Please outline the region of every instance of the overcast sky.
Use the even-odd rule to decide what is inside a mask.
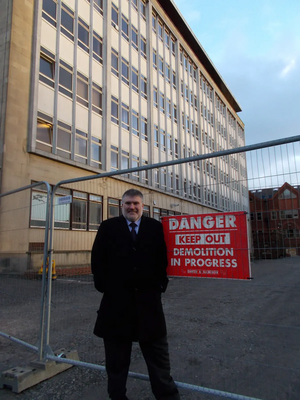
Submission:
[[[205,50],[242,109],[239,115],[245,124],[246,141],[247,145],[291,136],[300,135],[299,123],[300,115],[300,0],[173,0],[179,10]]]

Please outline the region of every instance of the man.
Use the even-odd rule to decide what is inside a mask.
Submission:
[[[170,366],[166,333],[166,325],[161,300],[161,293],[165,291],[168,283],[166,271],[167,265],[167,253],[161,223],[151,218],[143,216],[143,196],[141,192],[131,188],[122,195],[122,216],[117,217],[104,221],[100,226],[93,245],[91,263],[95,286],[103,295],[94,330],[95,335],[103,338],[104,342],[108,380],[108,392],[111,399],[116,400],[129,400],[126,396],[126,384],[130,362],[132,342],[138,341],[147,366],[152,389],[156,400],[180,400],[177,388],[170,374]]]

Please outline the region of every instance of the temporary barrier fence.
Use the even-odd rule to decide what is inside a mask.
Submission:
[[[257,249],[269,247],[286,252],[293,244],[296,254],[299,247],[296,238],[285,237],[292,234],[283,229],[284,244],[266,242],[270,235],[257,224],[253,233],[254,219],[266,219],[265,211],[272,222],[272,210],[260,210],[258,201],[252,201],[250,196],[249,221],[252,225],[249,248],[252,260],[252,280],[243,282],[234,281],[176,278],[170,280],[169,288],[163,299],[168,328],[173,375],[181,387],[191,391],[189,399],[199,399],[199,392],[206,394],[230,398],[296,399],[300,395],[295,383],[299,378],[298,360],[299,356],[298,343],[299,328],[292,305],[296,304],[299,288],[298,257],[268,260],[266,249],[263,257],[256,257]],[[93,287],[92,277],[89,273],[89,253],[96,231],[95,216],[102,215],[104,208],[108,216],[118,215],[120,211],[120,196],[129,187],[134,187],[135,183],[127,179],[127,174],[182,164],[191,164],[191,168],[197,168],[194,162],[215,160],[216,167],[225,162],[225,158],[234,154],[247,154],[248,174],[238,181],[234,189],[229,181],[228,191],[241,192],[242,186],[250,189],[253,195],[261,193],[264,188],[271,187],[275,191],[287,182],[295,190],[298,183],[299,136],[255,145],[178,160],[58,182],[52,190],[49,241],[49,252],[50,264],[55,259],[58,276],[57,280],[48,279],[45,330],[44,358],[54,359],[52,348],[76,348],[82,362],[66,361],[83,367],[103,370],[104,352],[102,341],[92,335],[94,321],[101,296]],[[183,184],[179,189],[184,191],[186,197],[176,196],[159,189],[160,198],[147,184],[142,188],[145,203],[149,208],[150,215],[154,217],[167,215],[206,213],[213,209],[217,211],[243,211],[235,205],[233,209],[220,197],[216,203],[211,194],[220,194],[224,183],[219,175],[217,180],[205,177],[206,198],[202,192],[202,205],[197,204],[195,193],[186,191]],[[131,369],[142,372],[134,377],[141,378],[147,374],[138,347],[134,345]],[[112,177],[122,175],[118,185],[112,185]],[[255,231],[261,237],[260,241],[254,241]],[[277,204],[273,195],[268,204]],[[283,201],[290,201],[287,194]]]
[[[29,341],[35,340],[37,344],[38,361],[42,361],[43,355],[44,322],[46,307],[47,288],[46,283],[46,269],[41,266],[46,264],[48,255],[49,213],[50,196],[51,188],[47,182],[41,181],[1,194],[0,235],[1,251],[0,255],[1,295],[3,303],[1,307],[1,330]],[[44,221],[36,235],[32,237],[27,221],[41,221],[40,214],[45,216]],[[18,240],[23,246],[17,252],[12,248],[13,243]],[[42,269],[39,277],[34,272],[34,264],[38,264]],[[18,221],[18,229],[12,229],[11,221]],[[36,193],[31,191],[37,189]],[[26,284],[23,283],[26,278]]]

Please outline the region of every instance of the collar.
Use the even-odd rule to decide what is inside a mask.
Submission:
[[[134,221],[137,226],[137,227],[135,228],[138,232],[139,228],[141,222],[141,218],[140,218],[136,221]],[[130,221],[125,218],[129,229],[129,225],[130,225],[132,221]]]

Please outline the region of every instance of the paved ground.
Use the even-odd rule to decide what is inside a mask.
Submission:
[[[252,281],[237,281],[210,279],[175,278],[170,281],[168,290],[164,297],[164,306],[168,327],[173,376],[177,381],[265,400],[300,400],[300,312],[300,256],[278,260],[268,260],[252,263]],[[104,352],[101,340],[92,335],[96,312],[101,296],[94,289],[90,276],[53,281],[52,297],[50,343],[53,350],[63,347],[77,350],[82,361],[104,365]],[[0,276],[0,330],[34,345],[37,343],[40,320],[41,282],[17,277]],[[74,367],[19,394],[12,393],[9,389],[0,390],[0,399],[15,400],[107,400],[105,373],[88,369]],[[16,366],[23,366],[37,357],[22,347],[0,337],[0,372]],[[133,400],[154,400],[148,382],[128,378],[128,397]],[[137,345],[133,348],[131,371],[146,373],[145,365]],[[218,399],[222,397],[181,389],[182,400]]]

